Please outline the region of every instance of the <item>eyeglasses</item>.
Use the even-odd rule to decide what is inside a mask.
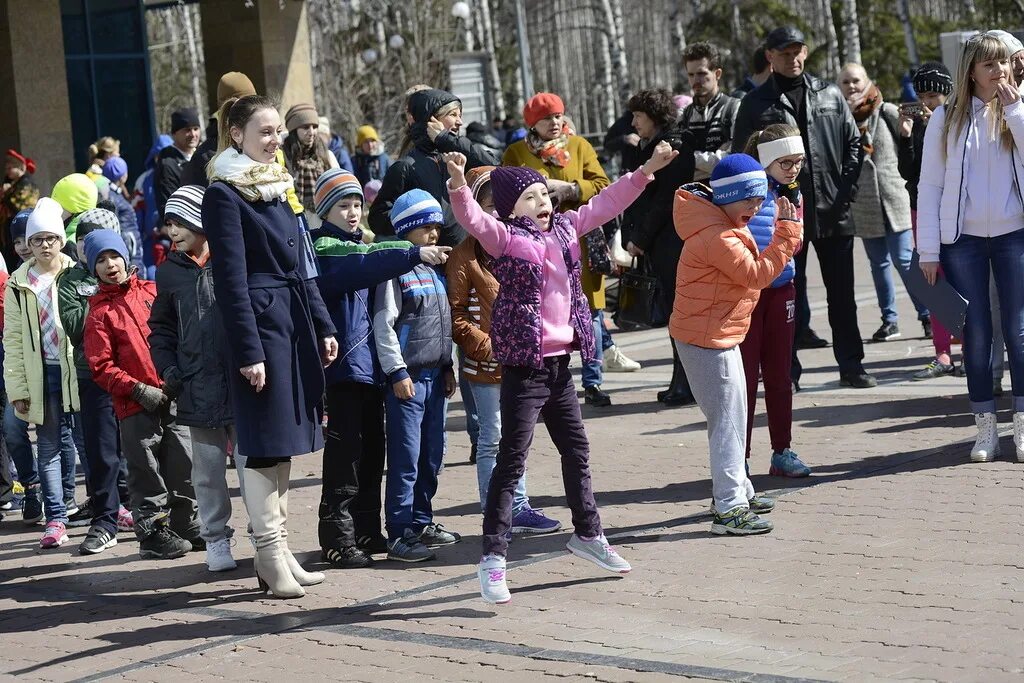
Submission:
[[[805,158],[803,157],[797,160],[780,160],[777,162],[783,171],[790,171],[796,168],[802,167],[805,162]]]
[[[29,244],[34,247],[52,246],[59,243],[60,239],[58,236],[54,236],[34,236],[29,240]]]

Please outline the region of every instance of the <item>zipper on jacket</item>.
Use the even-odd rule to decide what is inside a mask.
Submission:
[[[957,242],[961,234],[961,220],[963,196],[965,178],[964,177],[964,171],[966,164],[966,158],[967,144],[974,121],[973,110],[972,115],[968,121],[967,138],[966,136],[964,145],[960,171],[961,175],[958,196],[957,218],[955,224],[955,234],[953,239],[953,243]],[[941,219],[940,221],[940,244],[941,242]],[[940,217],[941,215],[941,206],[940,208]]]

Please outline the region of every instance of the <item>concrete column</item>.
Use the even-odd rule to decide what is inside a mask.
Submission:
[[[255,0],[250,8],[238,0],[201,0],[202,27],[209,101],[215,104],[217,83],[223,73],[239,70],[249,76],[258,92],[280,100],[282,115],[291,105],[301,102],[313,102],[313,86],[306,4],[303,0],[285,0],[283,9],[279,0]]]
[[[0,91],[3,95],[3,104],[0,108],[0,152],[13,147],[37,161],[36,181],[44,195],[56,180],[73,171],[73,147],[60,6],[59,2],[31,0],[6,0],[0,3]]]

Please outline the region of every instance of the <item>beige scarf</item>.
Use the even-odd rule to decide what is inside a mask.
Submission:
[[[271,201],[275,199],[285,200],[287,191],[293,187],[293,178],[279,163],[259,163],[230,146],[214,159],[211,181],[220,180],[234,186],[247,201]]]

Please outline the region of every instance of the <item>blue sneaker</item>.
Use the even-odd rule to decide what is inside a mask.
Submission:
[[[781,453],[773,453],[769,473],[772,476],[780,476],[794,478],[808,477],[811,473],[811,469],[802,462],[794,451],[788,448]]]
[[[543,514],[542,510],[526,507],[512,518],[511,531],[515,533],[536,534],[536,535],[553,533],[561,530],[562,526],[560,522],[550,518]]]

